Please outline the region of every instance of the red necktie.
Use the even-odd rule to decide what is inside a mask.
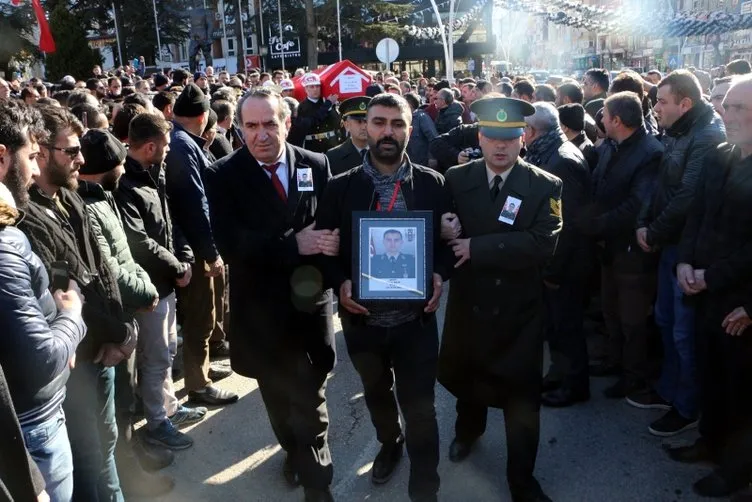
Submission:
[[[283,202],[286,203],[287,201],[287,196],[284,187],[281,182],[276,172],[281,163],[279,162],[269,165],[262,165],[263,168],[270,173],[271,177],[271,181],[275,189]]]

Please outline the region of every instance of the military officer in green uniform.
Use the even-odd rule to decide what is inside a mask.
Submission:
[[[475,441],[485,432],[488,407],[504,409],[507,450],[507,479],[514,502],[550,502],[534,475],[539,438],[539,414],[541,393],[545,310],[542,268],[553,255],[562,225],[560,200],[562,188],[561,180],[519,158],[525,124],[524,117],[534,114],[534,108],[524,101],[508,98],[485,98],[474,102],[470,109],[478,116],[478,136],[483,158],[448,169],[445,179],[455,201],[455,212],[442,217],[442,236],[455,238],[449,242],[457,259],[449,295],[439,362],[438,380],[457,398],[455,436],[450,447],[450,461],[459,462],[469,455]],[[515,213],[501,211],[515,203]]]
[[[364,96],[351,98],[342,102],[339,107],[344,127],[349,136],[345,142],[327,151],[326,155],[329,160],[332,175],[336,175],[347,171],[362,164],[364,154],[368,149],[366,126],[366,116],[367,108],[371,98]]]
[[[321,98],[322,88],[319,76],[314,73],[307,73],[302,77],[301,82],[307,94],[307,98],[301,102],[298,108],[298,114],[294,122],[295,129],[303,139],[302,145],[298,145],[308,150],[320,153],[324,153],[340,143],[340,116],[336,107],[338,96],[334,94],[329,96],[325,99]]]
[[[376,255],[371,258],[371,275],[377,278],[386,279],[409,278],[416,278],[416,273],[415,256],[410,254],[405,254],[400,251],[404,242],[402,232],[395,229],[391,229],[384,232],[383,241],[386,253]]]

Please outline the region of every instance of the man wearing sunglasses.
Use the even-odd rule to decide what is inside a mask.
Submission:
[[[116,279],[103,257],[83,201],[75,191],[78,185],[79,169],[84,163],[79,139],[83,132],[83,126],[71,113],[60,108],[40,107],[49,137],[40,147],[39,163],[40,173],[30,191],[30,200],[26,218],[19,224],[47,269],[51,269],[53,262],[66,262],[68,276],[78,283],[86,301],[83,307],[83,318],[88,328],[87,336],[78,348],[76,365],[70,375],[64,407],[73,458],[75,500],[105,500],[119,502],[123,499],[113,453],[117,437],[114,398],[114,366],[130,355],[135,347],[136,333],[133,317],[124,311]]]

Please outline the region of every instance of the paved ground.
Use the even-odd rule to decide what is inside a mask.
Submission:
[[[661,441],[647,433],[647,424],[661,413],[634,409],[622,401],[607,401],[600,393],[610,380],[592,379],[593,400],[585,404],[562,410],[543,409],[541,441],[536,474],[545,490],[556,502],[662,502],[701,500],[691,492],[691,483],[705,472],[708,467],[689,467],[672,463],[661,451]],[[175,464],[165,470],[177,479],[176,489],[164,501],[207,501],[298,502],[303,500],[302,489],[289,489],[280,477],[283,455],[272,433],[255,381],[234,375],[219,385],[239,392],[240,402],[223,409],[212,410],[205,421],[185,430],[195,438],[194,448],[178,453]],[[365,405],[359,380],[348,358],[341,332],[337,336],[339,362],[330,378],[327,392],[330,418],[330,442],[335,468],[333,491],[337,502],[407,502],[408,459],[404,458],[397,474],[386,487],[373,487],[370,483],[370,466],[378,448]],[[437,385],[437,410],[440,429],[442,458],[439,471],[442,479],[440,500],[448,502],[485,502],[510,500],[504,472],[506,456],[502,413],[497,410],[490,412],[488,430],[469,459],[459,465],[447,461],[448,446],[453,436],[454,398]],[[693,440],[690,434],[678,440]]]

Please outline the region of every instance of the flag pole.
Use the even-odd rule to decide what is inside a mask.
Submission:
[[[158,18],[156,4],[156,0],[152,0],[154,17],[155,21],[155,29],[157,41],[158,51],[158,56],[157,60],[159,61],[159,67],[160,71],[162,70],[161,66],[162,60],[162,53],[163,55],[161,41],[159,31]]]

